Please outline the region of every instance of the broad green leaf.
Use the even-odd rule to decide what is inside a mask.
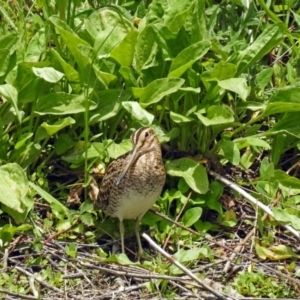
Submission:
[[[89,63],[89,61],[87,57],[83,55],[79,49],[78,48],[79,45],[83,45],[88,47],[90,46],[86,41],[82,39],[74,32],[73,32],[67,24],[56,16],[51,16],[49,19],[55,27],[58,32],[71,53],[78,64],[83,74],[87,73],[86,72],[86,67]]]
[[[21,208],[22,206],[22,212],[20,212],[8,206],[4,205],[2,205],[1,209],[6,213],[10,215],[14,220],[17,224],[21,224],[26,225],[22,223],[24,223],[28,215],[29,211],[33,208],[34,202],[34,201],[30,193],[27,193],[22,199]]]
[[[286,195],[295,195],[300,193],[300,180],[297,178],[287,175],[284,171],[280,170],[275,170],[274,172],[274,176],[272,179],[272,180],[276,180],[279,182],[279,186],[281,189],[283,194]]]
[[[281,158],[281,155],[286,152],[287,149],[290,149],[290,145],[293,145],[298,138],[293,135],[287,134],[275,134],[273,137],[271,148],[270,159],[276,166],[278,164]]]
[[[0,49],[0,76],[6,75],[5,74],[8,68],[9,64],[10,57],[10,53],[9,49]]]
[[[292,112],[290,113],[286,113],[283,117],[279,119],[275,125],[269,130],[263,133],[265,136],[272,135],[276,135],[280,134],[285,133],[292,135],[298,138],[300,137],[300,126],[299,117],[300,113],[298,112],[294,113]],[[300,105],[298,105],[294,108],[296,108]]]
[[[82,89],[79,83],[79,75],[77,71],[60,56],[58,52],[55,51],[55,49],[51,49],[49,53],[50,54],[52,59],[51,60],[52,63],[54,68],[64,73],[75,93],[80,93],[78,92]]]
[[[93,70],[95,71],[96,76],[101,83],[105,86],[105,89],[109,88],[110,84],[116,81],[117,80],[117,76],[114,75],[106,72],[101,71],[97,66],[97,65],[94,64],[93,66]]]
[[[132,68],[123,66],[119,69],[119,72],[125,81],[126,85],[126,87],[137,87],[138,85],[137,81],[134,75],[134,70]]]
[[[244,138],[239,138],[234,140],[233,142],[237,145],[238,149],[242,149],[251,146],[255,146],[264,148],[269,150],[270,149],[271,149],[270,145],[265,141],[263,139],[252,137],[246,137]]]
[[[194,42],[200,41],[206,38],[207,32],[206,22],[205,7],[205,1],[195,1],[194,4],[194,9],[192,9],[187,18],[187,22],[190,24],[191,28],[191,33],[190,31],[191,39],[191,43],[196,43]]]
[[[86,226],[95,226],[94,221],[94,220],[93,216],[89,213],[82,213],[84,214],[80,214],[80,221]]]
[[[231,79],[227,79],[220,81],[218,81],[218,85],[222,88],[226,90],[228,90],[238,94],[241,98],[242,100],[246,100],[247,96],[248,96],[249,92],[245,78],[229,78]]]
[[[17,149],[21,148],[26,142],[27,140],[31,140],[30,139],[33,135],[33,133],[32,132],[28,133],[30,132],[26,133],[25,133],[21,135],[18,139],[17,143],[16,143],[14,148]]]
[[[151,26],[146,26],[139,34],[137,39],[134,56],[135,62],[135,67],[138,74],[140,74],[142,69],[146,69],[152,66],[155,59],[155,56],[158,50],[157,44],[156,44],[153,30]]]
[[[183,221],[184,226],[189,227],[190,227],[196,222],[199,220],[202,214],[202,208],[200,207],[194,207],[189,209],[187,209],[182,218],[182,223]]]
[[[11,33],[4,35],[3,34],[0,38],[0,49],[9,49],[11,54],[15,51],[17,44],[16,46],[19,36],[19,34],[15,32],[13,33]]]
[[[229,123],[234,122],[233,112],[231,110],[228,106],[222,105],[213,105],[208,107],[206,112],[206,116],[199,112],[195,112],[196,115],[202,123],[206,126],[216,125]]]
[[[300,87],[298,86],[286,86],[288,87],[277,89],[277,90],[274,95],[270,98],[268,103],[264,111],[263,115],[266,116],[273,114],[288,112],[295,112],[300,111],[300,100],[299,96],[300,92]]]
[[[176,123],[186,123],[190,122],[194,120],[193,118],[187,117],[183,115],[170,111],[170,118]]]
[[[80,113],[85,111],[86,102],[88,101],[89,109],[92,110],[96,108],[96,104],[92,101],[85,98],[84,94],[78,95],[70,94],[59,92],[60,93],[49,94],[38,99],[35,109],[35,113],[42,115],[49,114],[56,115],[60,115],[73,114]]]
[[[180,249],[174,254],[174,258],[178,260],[178,261],[182,263],[195,261],[195,260],[199,259],[199,257],[202,253],[203,249],[202,251],[201,247],[194,247],[194,248],[186,250],[184,249]]]
[[[177,55],[172,62],[168,76],[169,77],[179,77],[189,68],[197,61],[205,55],[210,48],[211,44],[209,41],[201,41],[199,42],[194,44],[188,47],[183,50]]]
[[[49,203],[52,208],[52,211],[55,216],[59,219],[63,219],[63,218],[68,216],[69,214],[69,210],[60,202],[52,196],[47,192],[32,182],[29,182],[30,187],[34,189],[45,201]]]
[[[165,9],[163,18],[164,22],[173,34],[177,34],[178,32],[182,27],[185,23],[187,18],[189,15],[194,5],[194,1],[186,0],[183,0],[179,1],[167,1],[168,5]]]
[[[133,17],[128,17],[128,14],[126,14],[126,10],[121,11],[122,7],[112,5],[108,7],[104,7],[93,12],[88,18],[84,19],[86,29],[90,35],[93,40],[95,40],[100,32],[107,30],[107,28],[114,28],[118,26],[125,27],[121,33],[124,37],[128,31],[134,27],[132,20]]]
[[[125,66],[130,67],[132,64],[133,59],[134,55],[135,47],[138,34],[139,33],[135,30],[131,30],[133,31],[129,31],[124,39],[110,52],[110,56],[116,60],[121,66]]]
[[[18,91],[18,102],[23,104],[24,103],[28,103],[35,102],[37,98],[49,93],[50,86],[54,85],[45,81],[44,81],[42,85],[40,83],[42,82],[40,78],[36,76],[33,72],[33,67],[41,68],[46,67],[50,65],[49,61],[42,62],[22,62],[18,64],[17,69],[17,76],[14,82],[14,85]]]
[[[48,82],[55,83],[59,81],[63,78],[64,74],[56,70],[52,67],[37,68],[33,67],[33,73],[38,77],[43,79]]]
[[[283,30],[284,25],[280,23],[275,23],[277,24],[268,25],[257,39],[248,47],[244,50],[239,53],[237,57],[234,61],[238,66],[238,75],[239,75],[252,66],[267,54],[271,51],[282,41],[284,29]]]
[[[261,162],[261,164],[259,170],[261,179],[262,178],[273,178],[274,176],[274,164],[273,162],[269,162],[267,157],[264,157]]]
[[[195,161],[189,158],[182,158],[180,159],[166,162],[166,170],[169,175],[174,176],[183,177],[191,188],[198,193],[203,194],[207,192],[208,188],[208,181],[206,169],[201,165]]]
[[[129,90],[113,89],[109,89],[107,90],[100,91],[96,93],[98,106],[97,108],[90,112],[90,121],[89,119],[90,124],[94,124],[96,122],[104,121],[113,117],[119,112],[122,107],[121,103],[127,101],[131,98],[132,94]]]
[[[86,28],[90,34],[95,40],[94,45],[94,49],[97,54],[97,58],[107,57],[112,50],[119,45],[126,36],[129,31],[135,30],[133,22],[131,22],[116,10],[110,7],[105,7],[105,8],[97,10],[93,13],[85,20],[85,24]]]
[[[281,223],[291,225],[294,229],[299,230],[300,230],[300,218],[295,215],[289,213],[285,210],[281,208],[277,207],[276,207],[272,209],[272,211],[276,220]]]
[[[27,143],[22,147],[13,151],[12,156],[11,155],[12,159],[13,160],[17,163],[24,169],[25,169],[38,159],[42,149],[40,144],[38,143],[30,142],[28,143]]]
[[[200,195],[202,196],[200,197],[204,199],[207,206],[209,208],[216,211],[221,215],[223,214],[223,211],[222,206],[220,202],[220,199],[223,193],[224,189],[223,185],[220,183],[216,181],[213,181],[209,186],[208,192],[204,195]]]
[[[233,210],[226,210],[222,215],[221,225],[225,226],[232,227],[236,225],[238,221],[236,214]]]
[[[132,150],[132,144],[130,140],[128,139],[124,140],[119,144],[116,144],[114,141],[110,140],[106,141],[110,144],[109,145],[107,148],[107,151],[110,158],[115,159],[124,154],[127,152]]]
[[[15,226],[13,226],[10,224],[5,224],[4,226],[0,228],[0,250],[3,247],[7,247],[9,243],[10,243],[14,236],[16,231],[17,231]]]
[[[125,253],[121,253],[117,255],[112,255],[108,257],[108,258],[103,261],[105,262],[116,263],[122,265],[131,265],[138,264],[131,261],[129,259]]]
[[[0,202],[12,210],[12,217],[14,217],[13,212],[22,213],[30,206],[30,210],[34,201],[31,198],[31,206],[29,199],[25,199],[29,189],[28,182],[27,178],[25,173],[21,167],[15,163],[10,163],[0,167]]]
[[[48,41],[46,37],[46,31],[45,27],[42,27],[36,32],[29,42],[26,48],[25,59],[25,61],[37,62],[41,60],[41,56],[46,52],[47,46]]]
[[[61,155],[65,153],[74,146],[76,142],[75,141],[69,134],[59,134],[58,137],[55,142],[54,146],[56,154]]]
[[[146,110],[142,108],[138,102],[130,101],[128,102],[122,102],[122,105],[125,109],[131,116],[134,120],[138,121],[142,126],[147,126],[151,125],[154,119],[154,116],[146,111]]]
[[[8,101],[9,101],[12,106],[14,109],[18,119],[19,123],[21,123],[22,117],[22,115],[18,107],[18,93],[17,89],[13,86],[9,84],[3,84],[5,85],[0,85],[0,95]]]
[[[72,118],[70,117],[66,117],[68,118],[61,119],[53,124],[48,124],[47,122],[43,122],[41,125],[41,127],[45,128],[45,131],[46,129],[48,135],[51,136],[57,133],[57,132],[70,125],[75,124],[75,120]]]
[[[135,98],[140,98],[140,103],[142,107],[146,107],[151,104],[159,102],[162,98],[177,91],[184,83],[184,79],[178,78],[160,78],[162,79],[157,79],[152,82],[147,86],[144,88],[132,88],[133,96],[134,94]]]
[[[259,258],[264,260],[267,259],[275,261],[280,260],[284,260],[292,258],[299,259],[300,257],[300,256],[295,253],[291,247],[284,245],[273,245],[269,247],[266,247],[260,244],[258,238],[255,238],[255,244],[254,242],[256,252],[259,257]]]
[[[220,81],[234,77],[237,71],[236,65],[234,64],[222,61],[214,65],[213,69],[206,71],[205,71],[201,74],[201,78],[208,82],[210,81],[214,81],[218,80]]]
[[[267,68],[262,71],[256,76],[256,80],[258,85],[262,90],[270,83],[273,73],[273,68]]]
[[[218,145],[218,147],[221,151],[220,152],[231,164],[235,165],[235,166],[239,164],[240,160],[240,154],[239,150],[237,146],[234,142],[226,140],[222,140]]]

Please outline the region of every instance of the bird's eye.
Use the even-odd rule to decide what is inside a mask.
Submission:
[[[145,136],[147,139],[150,135],[149,132],[145,132]]]

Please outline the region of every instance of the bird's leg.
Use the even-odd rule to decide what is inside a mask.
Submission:
[[[124,227],[123,220],[119,220],[119,227],[121,242],[122,253],[125,253],[124,242],[124,234],[125,232]]]
[[[143,254],[143,250],[140,237],[140,222],[144,214],[143,214],[139,216],[138,216],[135,223],[135,233],[138,245],[137,261],[138,259],[138,262]]]

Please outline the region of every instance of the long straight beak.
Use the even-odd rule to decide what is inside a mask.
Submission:
[[[136,161],[138,152],[136,148],[134,148],[132,153],[130,159],[125,167],[117,179],[116,183],[117,187],[119,185],[126,174],[128,170],[135,161]]]

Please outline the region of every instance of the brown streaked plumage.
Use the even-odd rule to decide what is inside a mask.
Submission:
[[[138,244],[138,259],[142,254],[143,250],[141,244],[139,232],[140,221],[143,216],[152,206],[159,196],[165,183],[165,172],[160,145],[157,137],[151,128],[144,127],[137,130],[131,135],[131,139],[133,146],[133,150],[121,156],[112,162],[108,167],[100,186],[97,200],[95,203],[95,209],[101,209],[110,216],[118,218],[120,222],[120,232],[122,248],[124,254],[124,232],[123,219],[136,219],[135,228],[135,232]]]

